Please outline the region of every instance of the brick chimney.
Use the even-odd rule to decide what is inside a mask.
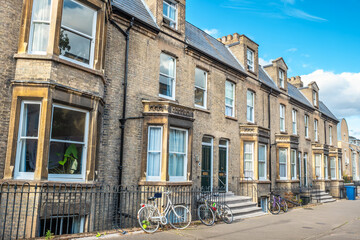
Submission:
[[[295,76],[297,77],[292,77],[287,79],[288,82],[293,85],[297,88],[301,88],[303,87],[303,83],[300,76]]]

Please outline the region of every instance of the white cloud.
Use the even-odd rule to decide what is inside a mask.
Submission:
[[[291,48],[289,49],[285,50],[288,52],[295,52],[299,49],[295,48]]]
[[[349,130],[350,137],[351,136],[353,136],[359,139],[360,139],[360,115],[358,116],[350,117],[346,118],[348,124]]]
[[[216,38],[218,38],[219,33],[220,33],[218,29],[204,29],[204,33],[205,32],[210,35]]]
[[[287,6],[284,10],[284,13],[289,16],[292,17],[298,18],[311,21],[327,21],[326,19],[312,15],[303,11],[299,9],[288,7]]]
[[[325,71],[321,69],[313,72],[307,75],[302,75],[301,77],[305,85],[312,81],[316,81],[320,89],[319,94],[320,98],[326,105],[335,115],[336,117],[341,118],[351,119],[351,125],[348,121],[349,127],[353,132],[351,133],[360,137],[360,72],[358,73],[344,72],[339,74],[329,71]]]
[[[259,63],[261,66],[265,66],[271,64],[272,64],[273,59],[271,59],[267,61],[262,58],[259,58]]]

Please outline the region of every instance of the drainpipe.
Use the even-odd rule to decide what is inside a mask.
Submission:
[[[271,127],[271,113],[270,106],[271,108],[270,100],[270,96],[272,92],[272,90],[270,87],[270,92],[268,94],[268,122],[269,120],[268,125],[269,131]],[[271,182],[272,178],[272,166],[271,168],[272,164],[271,162],[272,146],[271,141],[270,142],[270,149],[269,153],[270,151],[269,158],[269,179]],[[270,132],[270,139],[268,140],[271,140],[271,131]],[[271,184],[272,186],[272,183]]]
[[[121,135],[120,152],[119,163],[119,185],[121,185],[122,175],[123,165],[124,139],[126,118],[127,92],[128,69],[129,44],[129,40],[130,30],[133,26],[134,22],[134,17],[132,17],[129,27],[124,31],[113,19],[110,19],[110,22],[124,35],[126,42],[125,61],[124,78],[123,89],[124,87],[123,98],[122,115],[121,119],[119,119],[120,123]]]

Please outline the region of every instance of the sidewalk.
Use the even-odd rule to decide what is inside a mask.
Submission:
[[[285,214],[275,215],[269,215],[248,219],[230,224],[217,224],[211,227],[203,226],[205,225],[192,226],[184,230],[173,230],[154,233],[156,234],[147,234],[140,232],[123,235],[119,234],[113,234],[101,237],[84,238],[81,240],[104,239],[118,239],[135,240],[140,239],[159,240],[198,239],[257,239],[261,240],[268,239],[304,239],[308,240],[317,239],[335,240],[340,239],[355,239],[360,240],[360,200],[352,201],[342,200],[337,202],[311,207],[294,209]]]

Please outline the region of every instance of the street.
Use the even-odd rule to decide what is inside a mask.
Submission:
[[[100,238],[85,238],[88,239],[121,239],[136,240],[140,239],[155,240],[165,240],[170,239],[172,240],[183,239],[246,239],[260,240],[269,239],[304,239],[308,240],[317,239],[327,240],[348,239],[360,239],[360,200],[352,201],[343,200],[335,202],[316,206],[300,208],[291,210],[287,213],[282,213],[278,215],[267,215],[244,220],[228,224],[219,223],[211,227],[203,225],[190,226],[187,230],[178,230],[160,231],[154,234],[136,233],[130,233],[125,235],[115,234],[107,235]]]

